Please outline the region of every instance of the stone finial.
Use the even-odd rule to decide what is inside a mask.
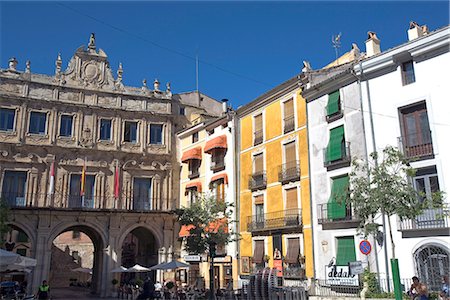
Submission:
[[[56,68],[55,71],[55,75],[58,76],[61,74],[61,70],[62,62],[61,55],[59,52],[56,60],[55,63]]]
[[[307,61],[303,61],[303,65],[302,72],[304,72],[304,73],[312,70],[310,63],[310,62]]]
[[[119,63],[119,65],[117,73],[117,81],[120,82],[122,81],[122,76],[123,72],[122,63]]]
[[[95,33],[91,33],[88,46],[88,49],[94,51],[96,50],[95,39]]]
[[[31,71],[30,64],[31,64],[30,60],[27,60],[26,63],[26,68],[25,73],[30,73]]]
[[[171,84],[172,83],[168,82],[166,84],[166,92],[170,92],[171,90]]]
[[[144,78],[142,82],[143,86],[144,87],[146,88],[147,86],[147,80],[145,79]]]
[[[147,94],[148,93],[147,80],[145,79],[143,79],[142,83],[142,87],[141,89],[144,94]]]
[[[154,90],[156,91],[160,91],[159,86],[160,88],[160,83],[157,78],[156,80],[155,78],[154,85]]]
[[[9,70],[14,71],[16,71],[17,66],[18,62],[16,58],[14,57],[13,57],[9,59]]]
[[[360,56],[360,50],[356,43],[352,43],[352,50],[351,50],[354,55],[355,59],[356,58]]]

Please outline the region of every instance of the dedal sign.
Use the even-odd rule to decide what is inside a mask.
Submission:
[[[326,284],[333,285],[357,286],[359,285],[358,278],[356,275],[351,275],[349,271],[349,267],[347,266],[338,266],[334,265],[330,267],[326,266]]]

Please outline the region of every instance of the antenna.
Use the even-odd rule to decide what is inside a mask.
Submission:
[[[199,68],[198,53],[198,49],[197,47],[196,56],[196,90],[198,93],[199,89]]]
[[[332,37],[332,41],[333,47],[335,48],[336,62],[338,59],[338,48],[340,48],[341,44],[341,40],[340,42],[341,36],[343,34],[339,33],[338,35],[333,35]]]

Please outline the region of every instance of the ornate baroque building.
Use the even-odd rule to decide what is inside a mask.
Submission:
[[[31,275],[29,288],[35,290],[41,281],[51,277],[50,265],[53,241],[63,232],[78,231],[89,236],[94,246],[92,291],[104,297],[110,293],[111,270],[121,265],[128,248],[132,247],[134,256],[126,258],[127,263],[140,263],[148,266],[172,258],[179,250],[176,218],[172,210],[178,206],[179,184],[179,164],[176,159],[176,145],[175,132],[187,123],[186,111],[214,115],[221,114],[221,103],[196,92],[172,95],[169,82],[163,90],[156,79],[151,90],[144,79],[142,87],[127,87],[122,82],[123,68],[119,65],[115,79],[104,51],[96,48],[94,35],[91,36],[88,46],[80,46],[70,60],[66,71],[62,70],[62,58],[58,55],[55,74],[51,76],[31,73],[29,61],[24,71],[18,71],[16,58],[10,59],[8,69],[0,69],[0,185],[2,198],[11,206],[10,226],[16,231],[26,234],[30,248],[26,255],[36,258],[38,263]]]

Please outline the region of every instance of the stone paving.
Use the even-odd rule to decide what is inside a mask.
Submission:
[[[113,300],[117,300],[117,298],[101,298],[97,296],[91,294],[89,289],[85,288],[77,287],[68,287],[66,288],[55,288],[51,290],[51,299],[72,300],[87,299],[94,300],[92,299]]]

